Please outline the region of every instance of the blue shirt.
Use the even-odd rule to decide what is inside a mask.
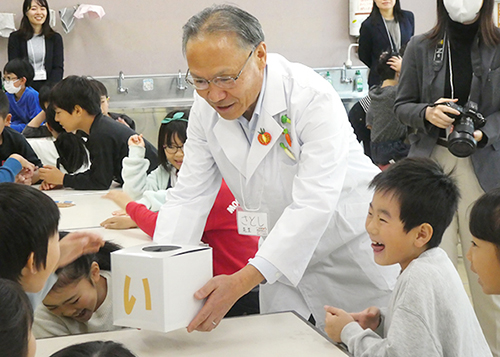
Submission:
[[[42,109],[39,104],[39,99],[38,92],[34,89],[30,87],[26,87],[26,88],[20,99],[17,102],[14,94],[6,93],[8,98],[10,107],[9,112],[12,116],[11,121],[11,128],[12,128],[21,133],[27,123],[29,123],[36,115],[40,113]]]

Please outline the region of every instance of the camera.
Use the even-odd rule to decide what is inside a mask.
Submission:
[[[448,136],[448,150],[454,155],[458,157],[467,157],[474,153],[477,147],[477,143],[474,137],[474,131],[484,126],[486,121],[482,114],[478,112],[478,106],[475,102],[469,101],[463,107],[453,102],[447,102],[443,104],[460,112],[459,116],[447,113],[448,116],[455,119],[452,130]]]

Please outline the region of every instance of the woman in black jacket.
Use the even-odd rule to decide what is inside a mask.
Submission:
[[[414,34],[414,16],[412,12],[402,10],[400,4],[400,0],[374,0],[372,11],[370,15],[361,25],[359,41],[359,48],[358,52],[360,60],[370,68],[368,83],[370,87],[376,85],[380,84],[380,79],[377,73],[377,67],[379,58],[383,51],[387,51],[397,53],[401,52],[401,48],[405,46],[409,40]],[[393,57],[389,63],[394,70],[399,73],[401,65],[401,61],[400,57]]]
[[[63,77],[64,62],[63,43],[61,35],[53,30],[49,25],[50,15],[47,0],[24,0],[23,5],[23,17],[21,21],[20,29],[10,34],[8,45],[8,57],[9,61],[15,58],[28,59],[35,71],[35,76],[32,87],[38,91],[45,83],[55,83],[60,81]]]

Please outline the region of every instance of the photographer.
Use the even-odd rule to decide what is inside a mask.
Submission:
[[[472,238],[468,230],[467,208],[480,196],[500,184],[500,33],[493,23],[492,17],[494,0],[437,0],[437,24],[430,32],[412,38],[406,50],[395,105],[397,119],[415,131],[409,138],[411,146],[409,156],[424,156],[433,158],[448,171],[453,170],[461,191],[461,200],[456,217],[446,232],[441,245],[456,263],[458,237],[461,241],[463,253],[468,250]],[[448,135],[456,120],[449,115],[463,117],[458,110],[444,104],[449,101],[464,106],[470,101],[477,103],[479,112],[486,118],[486,124],[478,130],[477,125],[470,134],[477,142],[477,149],[468,157],[461,158],[454,155],[448,150]],[[475,310],[494,356],[500,356],[500,341],[496,340],[500,333],[500,298],[485,295],[466,262],[467,272]]]

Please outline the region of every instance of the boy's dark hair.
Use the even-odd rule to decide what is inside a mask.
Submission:
[[[50,357],[136,357],[133,353],[121,344],[113,341],[94,341],[77,344],[67,347],[51,355]]]
[[[95,81],[85,76],[69,76],[57,83],[53,88],[50,95],[50,103],[56,107],[64,110],[71,114],[74,110],[77,104],[91,115],[97,115],[101,112],[100,103],[100,96],[95,84]]]
[[[384,51],[380,56],[378,62],[377,68],[377,72],[380,76],[381,82],[388,79],[395,79],[396,77],[396,71],[390,67],[390,65],[386,62],[394,56],[399,56],[399,54],[397,53],[392,52],[388,51]]]
[[[97,262],[101,270],[111,271],[111,258],[110,256],[111,252],[121,249],[122,247],[112,242],[106,241],[104,245],[97,253],[84,255],[62,268],[60,268],[55,272],[58,278],[57,282],[53,285],[52,290],[56,291],[68,285],[79,281],[85,278],[90,279],[91,268],[93,261]]]
[[[32,0],[24,0],[22,9],[23,17],[21,21],[20,30],[19,28],[20,33],[25,40],[28,40],[32,38],[34,34],[33,28],[26,14],[31,7]],[[50,26],[50,13],[49,6],[47,0],[36,0],[38,5],[47,9],[47,16],[45,21],[42,25],[42,33],[47,39],[56,33]]]
[[[23,357],[27,356],[28,350],[29,335],[33,321],[33,313],[31,304],[26,294],[18,283],[5,279],[0,279],[0,350],[3,356],[18,357]]]
[[[53,83],[47,83],[42,86],[38,92],[39,102],[39,104],[42,109],[42,110],[46,111],[46,104],[51,102],[50,101],[50,93],[54,85]]]
[[[445,174],[439,164],[428,158],[405,158],[379,174],[372,180],[369,187],[380,193],[392,195],[400,203],[400,219],[404,225],[405,233],[424,223],[430,224],[433,229],[433,234],[427,245],[427,249],[436,247],[440,244],[444,232],[451,222],[457,209],[460,196],[459,189],[450,174]]]
[[[92,79],[99,93],[100,97],[105,96],[106,98],[108,97],[108,93],[107,89],[102,82],[99,81],[95,79]]]
[[[176,120],[170,122],[166,124],[162,123],[160,126],[158,137],[158,162],[164,169],[168,171],[171,166],[166,156],[165,151],[163,148],[163,145],[172,146],[174,143],[174,137],[176,133],[179,139],[183,144],[187,139],[187,122],[183,121]],[[190,109],[185,109],[183,110],[174,110],[170,112],[166,115],[166,118],[173,118],[174,114],[180,112],[184,113],[182,119],[188,119],[190,111]]]
[[[0,120],[5,120],[9,112],[10,107],[7,95],[1,89],[0,92]]]
[[[50,128],[58,133],[57,139],[53,142],[59,155],[56,165],[59,169],[61,164],[67,172],[71,174],[74,173],[84,165],[88,165],[89,160],[83,139],[71,132],[66,132],[62,126],[55,119],[55,111],[52,105],[50,105],[45,109],[46,117],[46,121]]]
[[[0,183],[0,277],[12,280],[18,281],[31,253],[34,253],[34,263],[37,268],[45,267],[49,240],[57,231],[60,215],[58,207],[52,199],[39,190],[32,187],[13,183]]]
[[[18,79],[26,78],[26,82],[25,86],[27,87],[31,85],[33,81],[35,73],[33,68],[31,64],[25,59],[16,58],[11,60],[5,65],[3,70],[4,74],[11,73],[16,75]]]
[[[470,213],[469,229],[473,236],[479,239],[490,242],[496,245],[500,252],[500,188],[497,188],[488,192],[479,198],[474,204]]]

